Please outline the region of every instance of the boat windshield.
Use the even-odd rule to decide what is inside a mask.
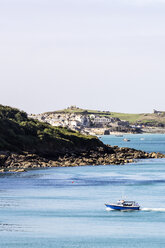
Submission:
[[[138,206],[138,204],[134,201],[130,201],[120,200],[116,203],[118,204],[122,204],[124,206]]]

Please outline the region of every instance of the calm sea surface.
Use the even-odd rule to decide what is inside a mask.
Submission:
[[[56,247],[61,248],[80,248],[137,247],[165,247],[165,159],[150,159],[148,160],[141,160],[136,163],[122,166],[92,166],[69,168],[53,168],[41,170],[34,170],[19,174],[9,173],[5,175],[0,174],[0,248],[52,248]],[[155,151],[165,153],[165,135],[124,135],[132,141],[123,143],[123,137],[107,136],[102,136],[101,140],[107,144],[132,147],[150,152]],[[130,212],[106,211],[104,204],[109,201],[117,201],[124,195],[128,199],[137,201],[142,207],[142,211]]]

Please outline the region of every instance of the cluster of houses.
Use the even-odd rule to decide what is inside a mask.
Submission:
[[[134,125],[129,125],[131,124],[127,121],[121,120],[117,118],[112,117],[110,112],[108,111],[89,111],[81,109],[75,106],[71,106],[64,110],[60,111],[43,113],[39,114],[30,114],[28,117],[51,124],[52,126],[63,127],[69,128],[69,129],[78,131],[84,134],[90,134],[95,135],[108,134],[117,132],[118,133],[140,133],[144,131],[142,129],[147,125],[138,123]],[[156,110],[154,108],[153,113],[157,115],[164,115],[165,117],[165,112]]]
[[[46,122],[54,126],[66,127],[70,129],[79,131],[83,133],[84,133],[84,130],[88,128],[88,129],[92,128],[94,131],[94,128],[107,128],[130,127],[129,122],[125,121],[122,121],[118,118],[116,118],[108,116],[104,116],[97,114],[89,114],[81,113],[83,114],[77,113],[61,113],[56,112],[52,113],[46,113],[34,115],[34,114],[29,115],[30,118],[38,119],[40,121]]]
[[[48,123],[52,125],[52,126],[56,126],[67,127],[71,129],[76,129],[76,128],[85,126],[86,127],[90,126],[90,118],[84,115],[80,115],[67,113],[66,114],[54,113],[48,114],[50,113],[42,113],[44,114],[33,115],[33,114],[28,116],[31,118],[38,119],[39,121],[43,121]]]

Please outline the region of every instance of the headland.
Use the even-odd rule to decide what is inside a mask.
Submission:
[[[35,119],[29,118],[26,113],[17,109],[1,105],[0,108],[0,164],[1,172],[8,171],[15,171],[20,172],[28,169],[37,168],[65,166],[65,167],[72,166],[99,165],[109,165],[107,164],[121,165],[132,162],[136,159],[155,158],[163,158],[165,155],[158,153],[148,153],[130,148],[120,148],[116,146],[111,146],[103,144],[96,136],[84,135],[77,131],[75,131],[62,127],[56,127],[45,122],[41,122]]]

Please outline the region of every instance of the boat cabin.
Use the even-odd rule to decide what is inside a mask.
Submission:
[[[134,201],[129,201],[121,200],[117,202],[119,203],[117,204],[122,204],[124,206],[136,206],[136,202]]]

